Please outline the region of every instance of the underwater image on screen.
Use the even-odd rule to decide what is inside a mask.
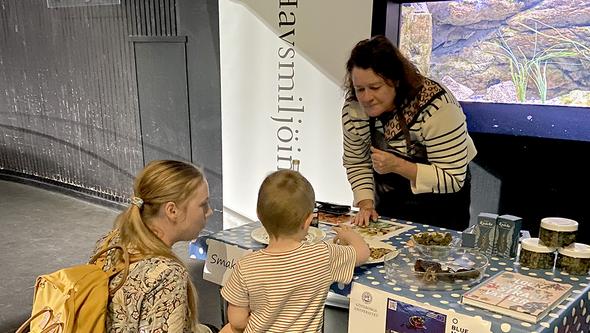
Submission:
[[[410,57],[423,73],[446,85],[462,101],[504,103],[515,103],[590,107],[590,0],[465,0],[413,3],[403,5],[399,44],[403,52]]]

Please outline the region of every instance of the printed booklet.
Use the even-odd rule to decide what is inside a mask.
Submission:
[[[572,285],[550,281],[540,278],[528,276],[517,273],[504,271],[498,274],[485,281],[478,286],[465,293],[462,298],[462,304],[471,305],[516,318],[531,323],[535,323],[541,319],[566,298],[571,293]]]

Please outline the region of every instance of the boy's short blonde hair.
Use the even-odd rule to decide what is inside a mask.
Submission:
[[[269,234],[274,236],[291,235],[296,233],[304,222],[313,212],[315,205],[315,194],[312,186],[307,179],[298,172],[287,170],[281,170],[272,173],[264,179],[259,190],[257,205],[257,213],[258,217]]]

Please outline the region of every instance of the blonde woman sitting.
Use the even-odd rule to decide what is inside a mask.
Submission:
[[[177,161],[164,160],[150,162],[135,179],[133,204],[116,218],[114,230],[97,242],[97,250],[107,242],[111,245],[120,244],[124,245],[131,256],[131,264],[128,276],[121,288],[117,290],[108,305],[107,324],[107,332],[186,332],[205,333],[218,332],[215,327],[198,323],[196,293],[184,263],[172,250],[172,246],[179,241],[186,241],[196,238],[212,214],[209,204],[209,195],[208,184],[202,172],[196,167],[190,164]],[[115,249],[107,253],[105,271],[117,264],[120,254]],[[110,288],[117,286],[123,277],[121,273],[111,279]]]

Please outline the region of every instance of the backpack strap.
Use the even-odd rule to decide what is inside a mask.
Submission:
[[[30,324],[34,319],[43,314],[47,312],[49,313],[48,323],[52,321],[54,317],[53,311],[50,307],[45,307],[32,316],[25,322],[19,327],[15,333],[24,333],[26,329],[28,329]],[[53,322],[47,326],[42,329],[39,333],[62,332],[64,328],[64,322]],[[58,330],[56,329],[61,328]]]
[[[122,287],[126,280],[128,276],[129,272],[129,267],[130,263],[129,254],[125,246],[121,245],[112,245],[114,246],[109,246],[100,250],[90,259],[89,263],[94,264],[102,261],[101,267],[104,267],[104,258],[100,259],[104,254],[114,249],[122,250],[122,262],[120,261],[113,267],[108,271],[106,272],[109,277],[110,278],[119,273],[122,272],[122,276],[121,280],[117,286],[111,290],[109,290],[109,294],[111,297]],[[104,244],[108,245],[108,241]]]

